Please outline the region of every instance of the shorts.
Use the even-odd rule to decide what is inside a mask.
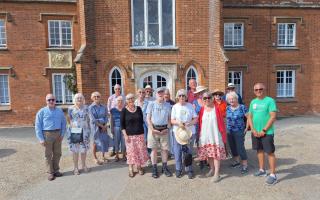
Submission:
[[[152,149],[154,148],[158,148],[160,146],[161,149],[164,150],[169,150],[169,138],[168,140],[169,135],[168,134],[164,135],[160,135],[154,134],[152,133],[151,129],[149,129],[148,136],[147,147]]]
[[[262,150],[266,153],[268,154],[273,153],[275,152],[274,139],[274,135],[266,135],[263,137],[258,138],[252,135],[252,147],[253,149],[259,151],[257,150]]]

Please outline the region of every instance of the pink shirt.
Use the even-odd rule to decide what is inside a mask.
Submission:
[[[189,90],[187,94],[188,101],[189,103],[193,103],[193,101],[197,99],[197,95],[195,94],[190,90]]]

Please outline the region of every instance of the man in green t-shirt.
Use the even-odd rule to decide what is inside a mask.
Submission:
[[[274,141],[274,128],[273,124],[276,119],[276,115],[277,109],[276,104],[274,99],[265,95],[265,85],[261,83],[256,83],[254,86],[254,91],[256,98],[251,101],[250,105],[248,118],[249,124],[251,128],[252,134],[252,145],[254,150],[257,150],[257,155],[259,163],[259,170],[253,175],[258,176],[267,176],[264,166],[264,153],[268,154],[269,165],[270,169],[270,174],[267,178],[266,182],[269,186],[277,183],[277,178],[275,172],[276,159],[274,154],[275,150]]]

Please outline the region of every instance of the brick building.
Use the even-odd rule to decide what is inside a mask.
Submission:
[[[218,88],[223,89],[228,81],[236,84],[246,103],[253,97],[252,87],[254,82],[260,81],[266,83],[269,95],[276,98],[282,115],[303,114],[310,112],[320,112],[319,92],[320,82],[316,77],[320,77],[320,59],[317,55],[320,41],[317,32],[320,28],[319,16],[320,3],[312,1],[303,1],[223,0],[192,1],[180,0],[55,0],[13,0],[0,2],[0,126],[17,125],[31,125],[38,109],[45,104],[44,97],[46,93],[53,92],[57,97],[59,104],[66,107],[72,100],[72,95],[63,79],[74,70],[70,67],[75,66],[78,90],[84,93],[88,103],[91,92],[100,90],[105,100],[112,92],[112,86],[119,82],[122,86],[124,93],[132,92],[148,83],[154,87],[167,86],[174,95],[177,89],[186,87],[188,79],[195,78],[199,84],[206,85],[211,89]]]

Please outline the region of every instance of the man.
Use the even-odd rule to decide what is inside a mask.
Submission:
[[[270,171],[270,175],[267,177],[266,182],[269,185],[273,185],[277,183],[277,178],[275,172],[276,159],[274,154],[275,150],[274,141],[274,128],[273,123],[275,122],[277,109],[274,99],[265,95],[265,85],[261,83],[256,83],[254,86],[254,92],[257,98],[253,99],[250,104],[249,113],[248,118],[252,133],[252,143],[253,149],[257,150],[257,154],[259,165],[259,170],[253,176],[266,176],[267,174],[264,167],[264,153],[267,153],[269,162]]]
[[[227,89],[226,88],[226,93],[222,98],[223,100],[227,102],[226,99],[226,95],[231,92],[235,92],[238,96],[238,103],[240,104],[244,104],[242,98],[240,94],[235,91],[235,85],[233,83],[229,83]]]
[[[62,109],[56,107],[55,102],[56,104],[55,98],[52,94],[48,94],[46,97],[47,106],[40,109],[36,115],[35,128],[36,136],[41,144],[45,149],[45,155],[47,171],[49,173],[48,180],[51,181],[55,179],[55,177],[61,177],[63,174],[59,172],[60,166],[59,168],[59,163],[61,156],[61,143],[63,139],[65,133],[66,127],[66,120]]]
[[[174,137],[172,127],[169,130],[169,146],[170,152],[168,158],[173,158],[174,154]],[[170,108],[172,109],[172,107],[175,103],[172,99],[171,101],[171,97],[169,89],[166,89],[164,92],[164,101],[170,104]],[[171,114],[171,109],[170,112]]]
[[[167,166],[168,153],[169,147],[168,145],[169,129],[171,127],[170,118],[171,108],[170,104],[164,102],[164,94],[165,88],[161,87],[156,90],[156,101],[149,102],[147,110],[147,120],[149,129],[148,138],[148,148],[152,148],[151,156],[151,160],[153,168],[152,173],[152,177],[158,178],[157,163],[157,149],[159,145],[161,147],[162,165],[162,172],[168,177],[172,176],[172,174],[169,170]]]
[[[149,103],[149,101],[153,101],[156,99],[151,95],[153,94],[153,90],[151,86],[150,85],[146,85],[145,90],[145,101],[146,99]]]
[[[125,101],[125,96],[123,95],[121,95],[121,86],[118,84],[117,83],[114,87],[114,90],[115,94],[111,95],[108,99],[107,106],[108,110],[108,114],[110,115],[110,111],[112,108],[116,108],[117,106],[117,100],[116,100],[118,96],[122,96],[123,100],[124,103]]]
[[[188,85],[190,89],[188,90],[187,97],[188,102],[192,104],[194,101],[195,100],[198,98],[197,95],[196,93],[195,95],[197,84],[197,83],[195,79],[190,79],[189,81],[189,85]]]
[[[125,101],[125,96],[123,95],[121,95],[121,86],[118,84],[117,83],[114,87],[114,92],[116,93],[112,95],[108,98],[107,107],[108,111],[108,115],[110,116],[110,112],[112,108],[116,108],[117,106],[117,97],[122,96],[123,100],[124,103]],[[115,155],[115,146],[113,146],[112,151],[111,153],[110,151],[110,155],[111,157]]]

